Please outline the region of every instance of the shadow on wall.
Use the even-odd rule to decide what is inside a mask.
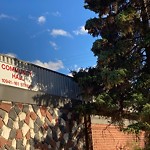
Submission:
[[[73,106],[67,103],[63,105],[59,106],[58,103],[54,104],[52,99],[52,103],[48,106],[40,105],[31,105],[19,103],[1,101],[0,104],[0,149],[22,150],[26,149],[27,150],[32,150],[36,149],[43,150],[69,150],[70,148],[74,150],[84,150],[85,143],[84,138],[84,127],[83,118],[76,113]],[[53,108],[52,106],[53,103]]]
[[[76,106],[82,102],[80,101],[67,99],[65,98],[61,98],[47,94],[39,94],[34,97],[33,98],[39,107],[39,110],[36,110],[37,116],[40,120],[37,123],[38,128],[38,132],[35,137],[34,140],[34,144],[36,149],[48,150],[69,150],[70,147],[74,150],[83,150],[85,149],[84,132],[84,121],[82,117],[77,113],[76,112]],[[41,113],[41,117],[38,116],[39,112]]]
[[[16,150],[16,149],[21,150],[25,149],[28,150],[37,149],[48,150],[69,150],[69,148],[76,150],[84,150],[85,143],[84,138],[84,122],[83,118],[76,111],[76,106],[82,102],[80,101],[62,97],[69,97],[77,99],[77,96],[79,92],[77,85],[73,82],[71,78],[65,76],[58,73],[41,68],[34,65],[23,62],[17,59],[11,58],[4,56],[1,61],[3,62],[3,67],[4,76],[7,71],[7,75],[12,79],[10,83],[4,84],[11,86],[21,88],[25,90],[31,90],[36,93],[36,91],[54,94],[52,95],[46,94],[38,94],[32,98],[37,105],[28,104],[24,104],[30,101],[28,100],[20,103],[0,101],[0,148]],[[13,101],[15,101],[16,97],[12,97]],[[57,95],[61,97],[53,96],[53,95]],[[27,96],[25,92],[23,95]],[[35,87],[35,90],[31,89]],[[8,69],[6,69],[6,65]]]
[[[65,97],[67,97],[75,99],[79,99],[80,91],[80,89],[77,83],[73,81],[74,80],[70,77],[65,75],[42,67],[29,63],[16,59],[18,58],[14,58],[4,55],[0,54],[0,69],[1,73],[2,81],[0,81],[1,84],[7,85],[33,91],[39,91],[44,93],[48,93],[54,95]]]

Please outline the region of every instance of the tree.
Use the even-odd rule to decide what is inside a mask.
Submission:
[[[150,142],[150,73],[150,8],[150,4],[149,0],[84,0],[84,8],[95,12],[96,17],[90,19],[86,21],[85,28],[89,34],[97,38],[93,45],[91,49],[94,54],[97,58],[97,63],[96,67],[92,67],[72,72],[75,80],[78,82],[81,87],[83,96],[86,100],[86,104],[81,106],[81,110],[88,112],[91,114],[96,114],[112,118],[113,123],[119,122],[119,125],[123,125],[123,119],[127,119],[136,120],[136,123],[131,125],[127,128],[137,133],[141,130],[145,131],[149,141],[147,139],[147,146]]]

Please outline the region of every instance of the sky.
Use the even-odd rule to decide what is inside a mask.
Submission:
[[[64,74],[69,75],[71,70],[77,70],[80,68],[84,68],[96,65],[96,59],[93,54],[91,50],[92,45],[95,40],[92,36],[88,34],[84,27],[86,20],[94,17],[96,15],[94,13],[88,10],[84,9],[84,0],[21,0],[0,0],[0,53],[12,56],[24,61],[25,61],[47,68]]]

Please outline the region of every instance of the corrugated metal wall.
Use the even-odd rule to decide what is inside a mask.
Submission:
[[[77,84],[78,83],[75,83],[71,77],[58,73],[54,71],[37,66],[33,64],[22,61],[15,58],[10,57],[2,54],[0,54],[0,62],[6,63],[25,70],[32,71],[32,72],[34,75],[32,79],[32,85],[38,87],[38,91],[41,91],[50,94],[58,96],[66,97],[76,99],[82,99],[79,97],[80,93],[80,89]]]

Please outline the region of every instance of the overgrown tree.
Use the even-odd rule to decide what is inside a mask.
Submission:
[[[141,130],[145,131],[148,139],[146,144],[150,143],[150,17],[150,0],[84,0],[85,8],[95,12],[95,16],[97,17],[87,20],[85,27],[89,34],[97,38],[93,45],[91,49],[94,54],[97,58],[97,63],[96,67],[92,67],[84,69],[80,69],[78,72],[74,71],[72,72],[75,80],[78,82],[82,89],[83,94],[87,104],[80,106],[81,110],[88,112],[91,114],[96,114],[112,118],[113,123],[119,122],[119,125],[123,125],[123,119],[125,118],[133,120],[137,122],[131,125],[127,128],[137,133]]]

